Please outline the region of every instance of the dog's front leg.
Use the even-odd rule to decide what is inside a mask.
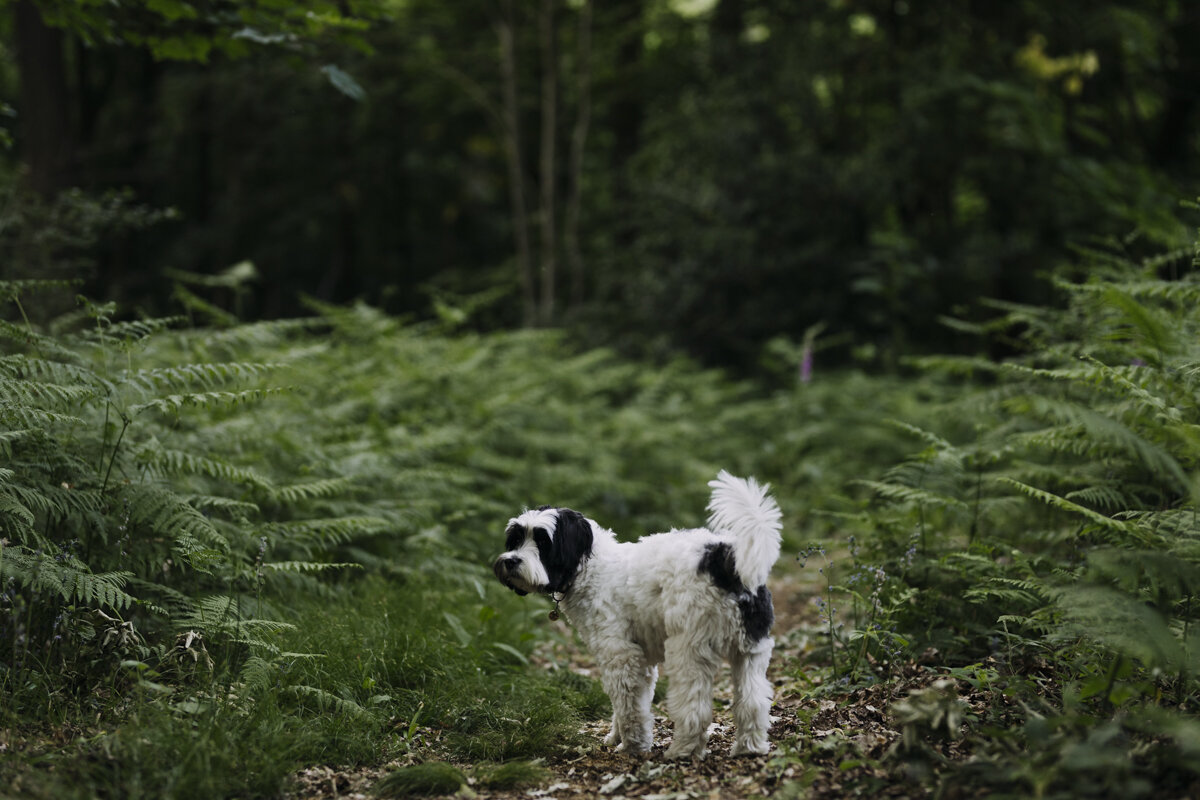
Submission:
[[[611,729],[608,735],[604,738],[603,743],[607,746],[619,746],[622,742],[622,736],[620,730],[620,726],[621,720],[618,714],[614,711],[611,722]]]
[[[611,731],[604,741],[608,745],[617,745],[619,750],[633,754],[640,754],[649,751],[653,743],[653,718],[650,707],[658,669],[649,665],[641,648],[631,647],[596,655],[602,664],[602,682],[613,706],[613,722]]]

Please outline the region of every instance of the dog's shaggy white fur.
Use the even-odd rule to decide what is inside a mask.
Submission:
[[[713,482],[707,528],[673,531],[644,537],[633,543],[619,543],[613,532],[569,509],[548,507],[527,511],[508,521],[505,550],[495,561],[494,572],[503,583],[521,594],[537,591],[554,597],[597,660],[603,684],[613,706],[612,730],[604,742],[630,753],[645,753],[653,746],[651,702],[660,663],[670,678],[666,705],[675,730],[667,758],[704,758],[712,712],[713,679],[722,659],[731,663],[734,689],[733,714],[737,732],[731,754],[762,754],[769,750],[767,737],[772,690],[765,674],[774,643],[768,633],[774,615],[765,580],[780,551],[780,511],[765,487],[722,471]]]

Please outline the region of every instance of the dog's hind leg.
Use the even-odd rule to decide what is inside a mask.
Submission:
[[[600,659],[604,666],[601,677],[605,689],[613,706],[612,730],[604,740],[605,745],[618,745],[618,749],[633,754],[648,752],[653,743],[653,718],[650,707],[657,675],[657,668],[649,665],[640,649],[631,649],[617,654],[608,653]]]
[[[769,711],[773,692],[766,675],[767,668],[773,647],[773,641],[769,636],[757,642],[751,652],[735,652],[731,657],[734,697],[732,709],[736,728],[735,742],[730,755],[765,754],[769,748],[767,736],[769,724]]]
[[[665,649],[665,666],[669,681],[667,701],[669,714],[674,727],[673,742],[664,756],[669,759],[703,759],[707,752],[705,748],[712,719],[713,680],[720,663],[718,655],[703,648],[697,648],[695,641],[673,637],[667,639]]]

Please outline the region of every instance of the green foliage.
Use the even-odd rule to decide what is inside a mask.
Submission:
[[[786,545],[819,556],[823,646],[786,668],[800,678],[819,660],[833,669],[817,694],[893,678],[917,656],[947,679],[892,706],[906,743],[890,756],[950,788],[976,785],[1014,793],[1066,792],[1091,770],[1133,793],[1195,781],[1200,555],[1195,474],[1200,466],[1200,324],[1193,272],[1177,261],[1131,263],[1107,257],[1084,283],[1060,282],[1060,308],[1012,307],[977,330],[1023,346],[1011,359],[923,358],[926,376],[902,380],[819,374],[772,393],[677,359],[651,369],[603,350],[579,351],[560,332],[475,333],[452,313],[436,324],[401,321],[368,306],[337,307],[311,301],[312,319],[191,329],[182,320],[116,321],[113,306],[89,304],[43,324],[25,312],[34,293],[64,288],[37,282],[0,284],[14,318],[0,329],[0,453],[0,708],[22,760],[0,770],[35,795],[195,796],[274,794],[300,763],[380,763],[400,755],[500,762],[561,753],[579,743],[580,722],[610,713],[597,682],[567,671],[537,669],[545,606],[511,597],[488,574],[503,519],[542,502],[575,506],[627,537],[703,522],[704,483],[720,466],[769,479],[787,514]],[[88,730],[63,747],[48,747],[38,730],[59,723]],[[948,741],[979,756],[958,767],[933,755]],[[991,708],[962,707],[962,683],[995,699]],[[225,292],[243,280],[236,274],[195,292]],[[517,766],[503,781],[537,780]]]
[[[459,769],[445,762],[427,762],[398,769],[385,776],[372,787],[372,793],[384,798],[429,795],[451,794],[466,784],[466,778]]]
[[[860,482],[875,498],[859,512],[840,516],[857,532],[861,553],[850,538],[853,564],[879,564],[871,594],[875,614],[845,637],[829,625],[830,641],[851,655],[882,617],[909,643],[909,653],[938,652],[950,665],[986,659],[1004,692],[1025,704],[1024,722],[996,710],[995,726],[971,740],[979,758],[963,766],[934,765],[945,792],[982,784],[1008,792],[1103,794],[1119,784],[1131,796],[1190,785],[1197,773],[1185,754],[1200,706],[1196,627],[1200,623],[1197,494],[1200,356],[1196,272],[1179,253],[1142,262],[1094,253],[1088,280],[1057,283],[1061,307],[1012,307],[978,332],[1008,333],[1021,352],[1003,363],[945,357],[920,359],[921,367],[948,376],[984,373],[983,383],[968,384],[938,412],[941,421],[932,431],[902,424],[923,448],[875,480]],[[908,750],[928,771],[927,757],[915,755],[925,719],[944,704],[932,694],[893,706]],[[861,656],[847,667],[847,677],[868,681],[887,674],[889,661],[877,658],[863,671]],[[859,609],[866,593],[850,585],[844,588]],[[1180,731],[1179,738],[1155,736],[1156,726]]]
[[[346,4],[316,0],[309,2],[246,2],[233,8],[217,3],[187,0],[150,0],[125,7],[96,2],[62,3],[38,0],[36,4],[47,24],[67,29],[91,45],[118,41],[147,48],[157,59],[205,62],[214,52],[235,57],[247,55],[255,45],[296,46],[308,40],[326,36],[340,36],[353,46],[366,47],[360,36],[371,15],[379,13],[378,3],[355,3],[357,15],[349,13]]]
[[[579,721],[608,715],[608,700],[596,682],[565,670],[529,673],[534,617],[491,578],[486,565],[499,545],[497,525],[521,507],[545,501],[576,505],[630,536],[703,520],[706,481],[720,465],[743,470],[762,458],[799,471],[781,477],[817,492],[843,474],[822,444],[836,429],[827,416],[840,387],[768,398],[682,361],[649,371],[603,351],[578,353],[557,333],[451,334],[430,325],[406,325],[369,307],[319,307],[317,318],[193,331],[179,320],[115,321],[113,307],[82,303],[83,313],[45,323],[12,322],[1,361],[6,465],[0,475],[1,572],[0,677],[5,719],[27,730],[12,746],[36,750],[36,726],[57,719],[103,719],[106,731],[53,752],[54,774],[11,766],[23,784],[52,795],[73,779],[97,792],[178,796],[269,793],[304,760],[359,761],[431,747],[490,761],[543,756],[578,743]],[[809,417],[802,432],[784,443],[772,439],[780,414]],[[50,284],[3,285],[14,305]],[[797,464],[795,451],[812,451],[811,463]],[[271,763],[248,774],[239,764]]]

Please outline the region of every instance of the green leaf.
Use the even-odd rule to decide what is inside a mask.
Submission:
[[[337,90],[348,97],[358,102],[365,101],[366,93],[362,86],[350,75],[334,64],[327,64],[320,70]]]

